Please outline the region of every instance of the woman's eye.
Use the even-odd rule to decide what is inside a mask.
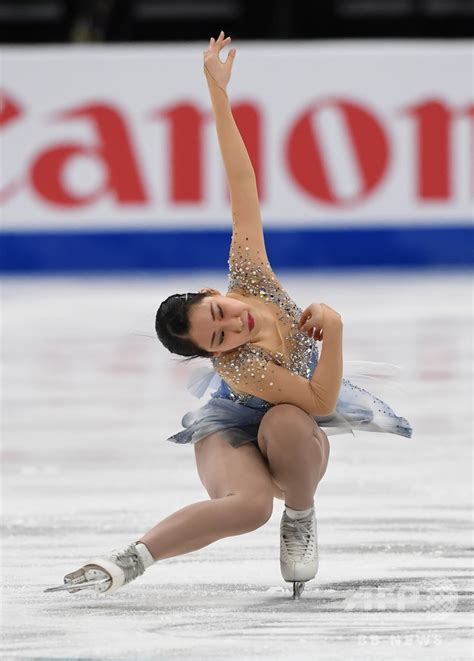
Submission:
[[[221,317],[220,317],[222,320],[223,316],[223,312],[221,306],[218,306],[219,308],[220,313]]]
[[[224,339],[224,332],[222,332],[221,339],[219,344],[223,344],[222,343]]]

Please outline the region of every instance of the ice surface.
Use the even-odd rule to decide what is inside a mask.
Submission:
[[[170,357],[154,337],[154,313],[159,302],[170,293],[212,286],[225,291],[225,277],[213,274],[151,279],[9,279],[2,282],[1,322],[2,338],[3,613],[2,659],[240,660],[391,659],[470,659],[472,655],[472,276],[458,273],[278,274],[299,305],[325,301],[344,315],[345,359],[393,362],[404,368],[401,388],[382,394],[395,411],[412,421],[413,439],[371,433],[332,437],[329,467],[316,495],[321,570],[296,602],[279,571],[279,525],[283,503],[276,500],[271,521],[255,532],[222,540],[196,552],[160,561],[136,581],[108,597],[89,593],[43,594],[43,588],[62,583],[62,577],[92,556],[129,544],[174,510],[208,497],[197,475],[192,446],[179,446],[163,440],[179,429],[182,413],[201,404],[184,389],[191,368]]]

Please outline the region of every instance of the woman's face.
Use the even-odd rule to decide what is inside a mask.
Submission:
[[[227,296],[214,294],[205,297],[197,304],[191,307],[190,314],[190,327],[189,338],[202,349],[218,355],[254,340],[257,327],[255,313],[246,302]]]

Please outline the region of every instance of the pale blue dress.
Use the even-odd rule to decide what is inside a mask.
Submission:
[[[187,412],[182,419],[183,429],[166,440],[179,444],[193,444],[217,431],[233,448],[249,442],[257,443],[257,434],[261,420],[273,404],[254,395],[234,391],[219,373],[219,359],[212,358],[213,369],[199,368],[194,371],[188,389],[198,397],[202,397],[209,388],[212,392],[207,402],[197,409]],[[277,307],[282,316],[278,318],[294,325],[289,336],[293,349],[289,358],[282,362],[277,354],[272,354],[250,343],[238,349],[244,363],[254,358],[260,361],[272,361],[308,379],[312,376],[319,359],[318,343],[296,328],[303,310],[297,306],[282,287],[267,262],[257,262],[242,251],[238,251],[229,258],[229,290],[256,297]],[[384,432],[412,438],[412,427],[405,418],[397,415],[388,404],[355,383],[355,381],[381,384],[396,377],[397,367],[384,363],[353,362],[344,364],[344,373],[335,412],[328,416],[314,416],[314,420],[329,435],[351,433],[355,430],[363,432]]]

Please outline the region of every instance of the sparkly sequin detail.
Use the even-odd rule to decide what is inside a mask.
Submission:
[[[317,363],[319,356],[318,348],[314,340],[298,329],[298,325],[302,312],[281,286],[273,272],[269,263],[259,258],[259,250],[254,257],[250,246],[239,244],[235,233],[229,259],[229,284],[228,293],[235,290],[245,296],[255,297],[266,304],[276,306],[273,311],[283,338],[286,351],[272,352],[255,344],[248,343],[222,355],[211,359],[214,368],[226,383],[230,381],[243,393],[229,387],[231,400],[244,404],[254,396],[245,393],[245,384],[256,384],[267,378],[267,367],[272,362],[287,369],[292,373],[310,379],[313,371],[310,359],[315,354]]]

